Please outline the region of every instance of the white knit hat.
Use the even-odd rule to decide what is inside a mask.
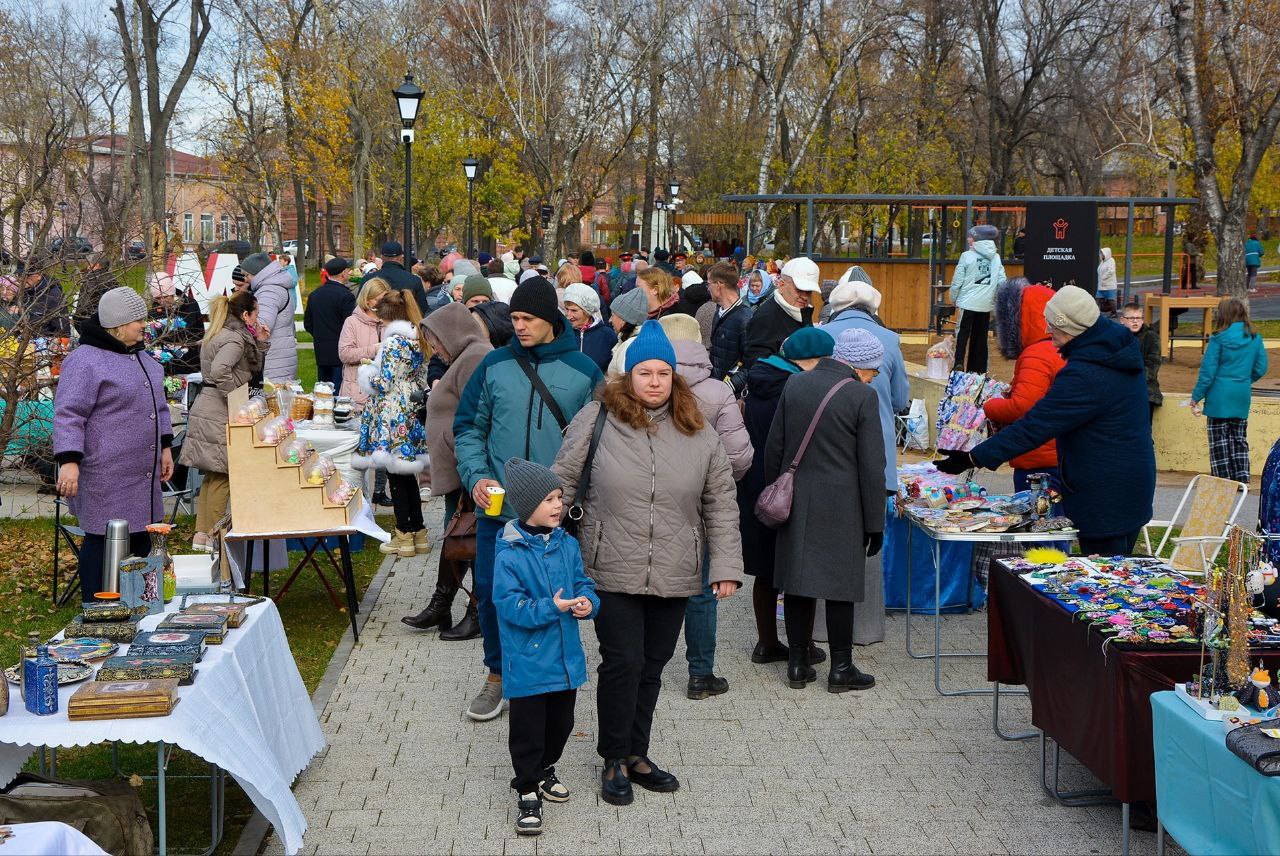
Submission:
[[[600,298],[592,287],[581,283],[572,283],[564,288],[563,302],[576,304],[590,316],[596,317],[600,310]]]

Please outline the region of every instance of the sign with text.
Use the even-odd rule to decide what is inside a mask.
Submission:
[[[1026,237],[1024,274],[1031,283],[1052,284],[1055,289],[1071,283],[1096,295],[1098,258],[1097,207],[1096,202],[1033,202],[1026,206]]]

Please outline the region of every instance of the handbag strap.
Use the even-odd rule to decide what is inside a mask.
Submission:
[[[569,514],[571,519],[578,520],[582,518],[582,504],[586,497],[590,486],[594,459],[608,414],[606,406],[602,402],[594,424],[587,455],[584,462],[577,489],[574,502],[570,507]],[[573,517],[575,510],[578,516]]]
[[[805,434],[789,467],[789,471],[794,472],[798,467],[815,431],[819,419],[830,401],[839,390],[847,384],[854,382],[855,378],[847,378],[840,381],[829,390],[819,405],[809,424]]]
[[[516,355],[514,359],[526,374],[531,384],[538,393],[558,424],[562,433],[567,428],[568,422],[563,412],[536,370],[530,362],[522,356]]]

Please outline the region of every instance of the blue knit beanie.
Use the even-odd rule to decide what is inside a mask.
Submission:
[[[855,369],[880,370],[883,361],[884,348],[881,342],[870,332],[859,329],[846,329],[840,335],[833,353],[833,358]]]
[[[827,331],[812,327],[802,327],[784,341],[782,347],[782,355],[789,360],[830,357],[834,351],[835,341]]]
[[[661,325],[655,320],[647,320],[638,333],[627,345],[624,368],[629,373],[636,365],[649,360],[661,360],[675,369],[677,362],[675,351]]]

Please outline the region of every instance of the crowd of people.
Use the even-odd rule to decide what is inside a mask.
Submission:
[[[322,285],[308,296],[302,319],[313,340],[318,377],[352,400],[360,422],[353,466],[377,472],[372,502],[391,506],[396,524],[383,552],[408,559],[431,551],[420,491],[443,497],[444,524],[475,513],[475,557],[470,563],[439,561],[434,592],[403,624],[450,641],[482,638],[484,678],[464,714],[479,722],[510,713],[510,745],[521,835],[542,830],[542,804],[570,798],[554,770],[574,726],[576,690],[588,679],[577,622],[594,620],[600,655],[595,718],[603,800],[618,806],[633,801],[633,785],[660,792],[679,789],[679,778],[657,764],[652,725],[664,670],[684,633],[690,700],[728,693],[729,681],[716,673],[716,607],[750,578],[756,633],[752,664],[786,663],[787,685],[802,691],[829,658],[826,687],[832,693],[871,689],[876,679],[855,664],[855,647],[884,639],[881,551],[889,498],[897,493],[895,418],[910,402],[900,337],[879,318],[882,296],[862,267],[851,266],[824,295],[819,266],[806,256],[768,263],[750,257],[700,258],[662,249],[602,259],[585,250],[552,267],[522,252],[413,262],[395,240],[386,242],[379,261],[325,260]],[[1009,395],[986,402],[986,414],[1004,429],[969,452],[945,454],[938,468],[954,473],[1011,462],[1017,488],[1034,472],[1049,473],[1087,553],[1128,554],[1150,514],[1156,472],[1149,420],[1160,401],[1158,344],[1136,304],[1123,307],[1115,324],[1089,292],[1006,278],[988,225],[973,228],[951,287],[959,315],[956,368],[985,373],[991,322],[1000,354],[1015,362]],[[105,510],[124,518],[142,550],[146,524],[160,518],[160,485],[175,467],[161,368],[142,349],[142,327],[156,311],[173,315],[185,304],[167,279],[150,282],[151,303],[118,284],[100,290],[76,312],[81,344],[65,361],[55,403],[58,483],[88,535],[79,566],[86,597],[97,591]],[[234,294],[214,299],[192,350],[202,376],[178,462],[203,471],[194,548],[203,549],[227,512],[226,395],[242,384],[297,376],[294,281],[283,261],[258,252],[240,261]],[[1248,385],[1266,370],[1266,353],[1242,302],[1224,300],[1192,400],[1207,417],[1214,473],[1248,480]],[[149,425],[146,469],[137,467],[138,425]],[[820,603],[825,613],[827,652],[814,643]],[[777,610],[783,604],[785,641],[778,636]],[[460,589],[468,592],[461,616],[454,611]],[[791,485],[782,508],[777,485]]]

